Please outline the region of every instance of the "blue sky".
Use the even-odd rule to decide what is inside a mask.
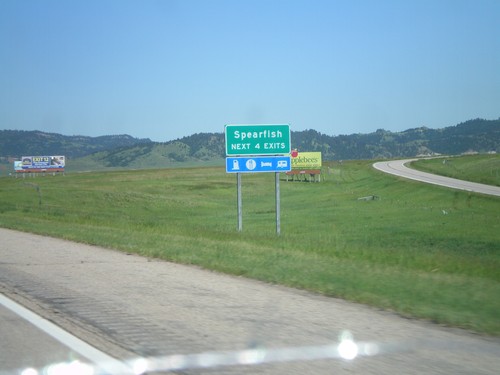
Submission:
[[[260,0],[102,1],[0,0],[0,129],[40,130],[68,135],[100,135],[123,134],[160,141],[167,141],[202,132],[223,132],[225,124],[289,123],[292,130],[314,129],[328,135],[368,133],[380,128],[396,131],[422,126],[437,128],[453,125],[474,118],[497,119],[500,115],[500,0],[418,0],[376,1]]]

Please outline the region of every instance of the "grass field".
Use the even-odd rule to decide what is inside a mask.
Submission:
[[[281,181],[281,235],[277,237],[275,229],[274,174],[243,175],[243,232],[237,232],[236,175],[227,175],[222,167],[190,168],[82,173],[32,178],[0,178],[0,226],[49,235],[188,264],[194,264],[209,269],[303,289],[360,302],[397,312],[405,316],[426,319],[445,325],[460,327],[492,335],[500,335],[500,199],[404,180],[375,171],[368,160],[329,164],[330,170],[321,183]],[[374,200],[358,199],[374,195]]]

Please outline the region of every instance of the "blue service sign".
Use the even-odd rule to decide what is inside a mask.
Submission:
[[[246,173],[269,172],[286,172],[291,170],[291,156],[256,156],[252,157],[226,157],[226,173]]]

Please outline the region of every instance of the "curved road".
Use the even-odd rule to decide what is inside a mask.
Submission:
[[[374,168],[383,172],[395,175],[401,177],[423,182],[456,189],[489,195],[500,196],[500,187],[477,183],[441,176],[420,171],[406,167],[406,164],[419,159],[405,159],[403,160],[399,160],[378,162],[373,165]]]

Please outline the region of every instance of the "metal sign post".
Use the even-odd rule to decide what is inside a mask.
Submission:
[[[241,232],[242,230],[242,207],[241,178],[241,173],[237,173],[237,201],[238,221],[238,231]]]
[[[280,235],[280,187],[279,176],[279,172],[275,172],[275,184],[276,204],[276,231],[277,235]]]

